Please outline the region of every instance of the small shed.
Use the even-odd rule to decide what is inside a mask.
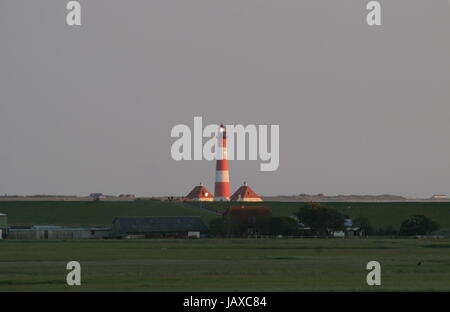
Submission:
[[[208,232],[208,228],[201,217],[193,216],[144,216],[140,217],[117,217],[113,220],[112,231],[114,237],[143,237],[147,238],[154,237],[188,237],[190,232],[198,232],[198,237]]]
[[[360,227],[351,227],[346,229],[346,237],[364,237],[365,235],[365,234],[364,230]]]

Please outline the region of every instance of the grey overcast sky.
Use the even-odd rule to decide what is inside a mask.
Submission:
[[[213,192],[215,163],[206,161],[173,161],[170,155],[171,128],[178,123],[193,126],[193,116],[202,116],[205,124],[222,122],[232,124],[280,124],[280,166],[276,172],[259,172],[259,161],[230,161],[232,192],[245,180],[259,193],[265,195],[311,193],[340,194],[375,194],[388,193],[426,198],[434,193],[450,194],[450,6],[449,0],[382,0],[382,27],[369,27],[366,22],[365,0],[102,0],[82,0],[82,27],[66,26],[66,0],[0,0],[0,194],[86,194],[97,191],[109,194],[132,193],[139,195],[184,195],[200,180]]]

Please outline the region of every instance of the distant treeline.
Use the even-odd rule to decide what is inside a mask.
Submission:
[[[358,230],[363,236],[374,235],[403,235],[407,236],[416,235],[428,235],[440,229],[440,227],[438,223],[423,215],[414,215],[409,217],[402,222],[400,228],[396,229],[390,226],[375,228],[367,217],[357,217],[353,219],[351,225],[345,225],[345,220],[349,218],[345,216],[339,211],[329,207],[322,203],[318,203],[310,202],[299,205],[298,211],[292,216],[270,216],[257,214],[243,218],[238,218],[228,214],[221,218],[217,218],[210,221],[210,228],[211,234],[219,237],[236,236],[245,236],[253,234],[262,235],[305,235],[330,236],[337,231],[345,231],[349,229]]]

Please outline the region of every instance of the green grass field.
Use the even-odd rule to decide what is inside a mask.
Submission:
[[[0,291],[381,291],[450,291],[450,240],[421,240],[357,239],[353,240],[335,239],[233,239],[167,240],[48,241],[0,241]],[[72,260],[80,261],[82,270],[82,285],[73,287],[66,286],[66,263]],[[366,263],[372,260],[380,261],[382,268],[381,286],[369,287],[366,283]]]
[[[26,241],[0,241],[0,291],[227,291],[318,291],[429,290],[450,291],[450,240],[382,239],[237,239],[166,240],[144,240]],[[0,212],[8,214],[9,225],[110,226],[114,216],[146,216],[195,215],[202,216],[207,222],[216,216],[194,208],[177,203],[160,202],[153,200],[140,200],[132,202],[122,202],[18,201],[0,202]],[[444,229],[450,229],[450,203],[427,202],[385,203],[353,203],[325,203],[352,217],[365,216],[376,227],[392,226],[397,229],[401,222],[412,214],[423,214],[439,222]],[[72,260],[80,261],[82,268],[82,286],[73,288],[65,285],[66,263]],[[366,263],[372,260],[378,260],[382,266],[382,286],[373,288],[366,285]],[[302,203],[264,202],[275,215],[292,215]],[[207,203],[211,210],[226,209],[229,203]]]

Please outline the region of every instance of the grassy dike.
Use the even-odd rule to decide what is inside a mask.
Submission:
[[[0,201],[0,213],[7,213],[9,225],[53,225],[76,226],[110,226],[115,216],[201,216],[206,223],[217,216],[198,209],[192,208],[192,206],[174,202],[163,202],[155,200],[138,200],[127,202],[101,201],[97,202],[81,201]],[[443,230],[450,230],[450,202],[325,202],[324,205],[338,210],[351,218],[366,217],[375,228],[385,228],[390,226],[398,230],[403,221],[413,215],[421,214],[438,222]],[[292,216],[303,203],[295,202],[263,202],[261,203],[246,203],[246,205],[263,205],[269,208],[275,216]],[[231,203],[213,202],[211,203],[202,203],[201,206],[214,211],[224,211],[231,205],[238,205],[238,203]]]

